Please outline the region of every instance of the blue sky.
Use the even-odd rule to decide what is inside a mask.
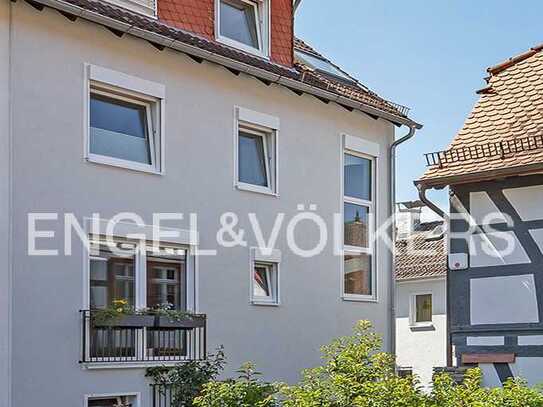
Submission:
[[[398,165],[398,200],[416,199],[417,195],[412,181],[421,176],[425,169],[423,153],[444,149],[460,128],[477,99],[475,91],[483,86],[486,69],[543,41],[541,27],[543,12],[543,1],[469,0],[442,0],[438,1],[418,0],[403,1],[391,0],[343,0],[329,1],[303,0],[296,16],[296,34],[355,76],[363,83],[385,98],[411,107],[411,116],[425,126],[414,139],[401,147]],[[445,204],[447,195],[443,192],[432,194],[433,199]]]

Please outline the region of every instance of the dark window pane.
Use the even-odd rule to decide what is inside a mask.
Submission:
[[[148,254],[147,269],[147,307],[154,308],[168,304],[174,309],[181,310],[185,309],[185,261],[184,256],[176,256],[172,255],[168,256],[160,256]]]
[[[147,164],[151,164],[149,141],[147,125],[146,107],[106,97],[101,95],[91,94],[90,107],[90,153]]]
[[[94,248],[95,252],[90,261],[90,301],[91,309],[98,309],[107,307],[113,305],[113,301],[118,300],[125,300],[131,308],[135,306],[135,298],[134,257],[123,257],[113,254],[106,245],[101,245]]]
[[[348,203],[344,203],[344,245],[363,247],[367,248],[369,241],[368,221],[369,209],[364,206]]]
[[[271,297],[271,291],[269,279],[270,278],[268,268],[260,266],[256,266],[254,270],[254,288],[253,295],[256,297]]]
[[[371,256],[366,254],[362,254],[358,255],[344,255],[344,286],[345,294],[360,295],[372,295],[372,284],[371,261]]]
[[[239,171],[239,181],[245,183],[254,185],[267,187],[268,185],[265,160],[264,147],[264,140],[262,136],[255,135],[239,131],[239,161],[238,165]]]
[[[220,27],[221,35],[258,49],[257,24],[255,17],[255,7],[237,0],[222,0],[220,7]]]
[[[344,195],[347,196],[371,201],[372,197],[371,184],[372,175],[371,160],[355,156],[348,154],[344,154]]]
[[[426,295],[416,295],[416,318],[415,322],[432,322],[432,297],[430,293]]]

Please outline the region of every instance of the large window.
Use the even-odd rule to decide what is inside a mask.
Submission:
[[[268,56],[268,45],[269,7],[268,0],[216,0],[216,34],[218,40],[227,44],[249,52],[265,56]]]
[[[158,308],[183,311],[187,309],[187,286],[186,267],[187,261],[186,250],[182,247],[149,247],[129,241],[121,240],[110,242],[100,240],[91,242],[89,261],[89,302],[91,313],[114,306],[124,300],[128,307],[135,311]],[[142,358],[150,360],[154,357],[184,356],[187,352],[184,333],[158,329],[120,329],[97,328],[89,330],[89,355],[91,359],[103,362],[113,358],[126,360]],[[138,346],[145,339],[145,355],[138,355]]]
[[[163,112],[164,90],[162,86],[99,67],[89,66],[88,110],[88,121],[87,160],[99,163],[123,167],[136,170],[160,173],[163,169]]]
[[[235,154],[236,158],[236,175],[235,184],[237,188],[257,192],[272,194],[277,194],[278,188],[278,164],[277,149],[278,120],[269,116],[250,111],[246,109],[238,108],[238,120],[236,126]]]
[[[374,159],[351,151],[345,151],[343,159],[344,163],[343,171],[344,191],[343,207],[344,225],[344,236],[343,293],[345,298],[375,298],[375,288],[373,238],[375,225],[374,220]]]

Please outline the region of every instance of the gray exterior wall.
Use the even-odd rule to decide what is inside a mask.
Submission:
[[[527,176],[498,181],[461,185],[450,187],[454,195],[451,201],[451,215],[468,212],[480,227],[474,235],[491,237],[489,226],[495,231],[509,233],[515,240],[515,249],[512,253],[504,255],[498,264],[485,264],[490,258],[476,259],[482,253],[476,244],[470,247],[468,238],[451,238],[450,253],[468,253],[469,265],[467,270],[450,271],[448,293],[451,299],[449,320],[453,343],[459,361],[463,353],[515,353],[516,363],[482,366],[487,385],[496,385],[510,376],[522,376],[532,384],[543,382],[543,321],[543,277],[541,273],[543,262],[541,243],[533,233],[543,227],[543,212],[540,199],[543,183],[543,175]],[[481,216],[492,211],[498,211],[510,217],[510,224],[497,220],[488,224],[480,223]],[[462,233],[470,228],[466,220],[457,219],[451,221],[451,233]],[[521,292],[517,290],[514,281],[522,281]],[[501,312],[501,303],[508,312]],[[473,287],[483,287],[484,296],[480,288]]]
[[[10,236],[9,228],[10,216],[9,210],[10,200],[10,145],[9,98],[9,55],[10,35],[9,30],[10,6],[9,2],[1,2],[0,7],[0,233],[4,238],[0,247],[0,407],[8,407],[10,392],[10,331]]]
[[[315,203],[331,230],[333,214],[342,211],[340,133],[344,132],[380,144],[382,153],[377,165],[377,196],[378,222],[387,218],[387,148],[393,140],[394,125],[331,104],[327,105],[309,96],[298,96],[283,87],[269,86],[243,75],[237,77],[218,65],[198,64],[186,56],[166,49],[162,53],[146,42],[127,36],[119,39],[105,28],[80,20],[71,22],[50,8],[40,12],[22,1],[13,5],[14,28],[13,63],[13,222],[14,262],[13,285],[13,406],[61,405],[81,406],[84,394],[127,393],[142,392],[143,406],[148,406],[149,387],[141,369],[84,370],[79,364],[81,341],[79,312],[83,299],[83,249],[76,244],[72,257],[31,257],[27,255],[27,213],[32,212],[73,212],[79,220],[97,211],[106,219],[122,211],[134,211],[151,224],[152,212],[198,212],[201,249],[214,249],[222,212],[257,213],[267,235],[278,212],[285,212],[287,220],[297,213],[297,204]],[[341,258],[333,255],[331,240],[323,254],[307,260],[294,255],[288,250],[283,228],[278,246],[284,255],[281,264],[281,306],[276,308],[249,306],[248,248],[220,249],[217,257],[199,258],[199,311],[208,314],[208,349],[223,344],[227,350],[229,375],[243,362],[253,360],[269,380],[297,381],[300,369],[320,364],[319,347],[339,335],[349,334],[356,320],[369,319],[384,337],[385,349],[390,349],[390,322],[389,309],[391,257],[382,243],[378,248],[378,302],[349,302],[341,300]],[[166,174],[159,176],[88,163],[83,158],[84,63],[95,64],[166,85]],[[233,113],[235,104],[281,118],[280,149],[280,198],[233,190]],[[302,247],[311,247],[317,242],[314,225],[301,223],[296,235]],[[45,221],[40,227],[57,231],[56,239],[41,242],[38,248],[62,248],[63,225]],[[242,216],[238,227],[251,230],[247,217]],[[246,233],[250,246],[256,245],[251,233]]]

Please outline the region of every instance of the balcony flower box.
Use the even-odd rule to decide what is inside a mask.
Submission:
[[[155,315],[140,315],[134,314],[132,315],[124,315],[109,319],[105,320],[92,318],[93,326],[99,328],[134,328],[155,327]]]
[[[156,328],[175,329],[191,330],[197,328],[201,328],[205,327],[205,317],[200,316],[196,315],[187,316],[182,318],[174,318],[170,316],[164,315],[156,315],[155,326]]]

